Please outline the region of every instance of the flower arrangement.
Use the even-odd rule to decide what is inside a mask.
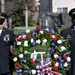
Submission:
[[[50,65],[47,66],[50,67],[50,70],[61,73],[62,74],[66,75],[66,71],[68,71],[70,67],[70,60],[71,62],[70,53],[71,51],[69,49],[69,41],[61,36],[60,34],[56,32],[52,29],[46,28],[45,29],[40,26],[38,26],[37,25],[36,30],[30,30],[32,31],[28,30],[30,29],[26,30],[26,32],[19,36],[16,41],[16,47],[17,45],[16,50],[15,52],[12,52],[13,56],[13,60],[15,65],[16,71],[16,72],[20,73],[18,72],[25,72],[25,74],[28,73],[28,74],[32,72],[29,70],[34,69],[36,70],[36,65],[37,65],[35,61],[36,61],[37,55],[37,54],[34,56],[30,56],[30,54],[31,54],[33,53],[27,54],[29,53],[29,49],[32,47],[34,47],[34,50],[36,45],[40,45],[40,46],[42,45],[46,47],[47,47],[48,51],[47,51],[50,57],[50,61],[49,59]],[[46,63],[42,64],[45,65],[45,64]],[[45,62],[47,61],[46,59]],[[40,66],[42,66],[41,64]]]

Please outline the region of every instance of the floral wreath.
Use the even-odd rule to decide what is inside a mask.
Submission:
[[[17,73],[21,73],[22,72],[26,74],[26,73],[31,75],[32,74],[36,74],[37,72],[37,75],[38,75],[38,72],[37,69],[41,70],[40,71],[40,73],[42,72],[43,74],[42,69],[46,69],[44,68],[48,69],[48,68],[52,71],[58,72],[59,73],[64,74],[66,75],[66,71],[68,71],[70,67],[71,63],[70,65],[71,58],[70,57],[70,53],[71,51],[69,49],[69,41],[61,36],[60,34],[56,32],[52,29],[46,28],[45,29],[41,26],[37,26],[35,30],[31,30],[27,29],[25,32],[26,33],[24,33],[18,37],[16,41],[16,47],[17,45],[16,50],[17,51],[12,52],[13,56],[13,59],[15,67]],[[40,64],[39,63],[40,67],[45,66],[42,68],[37,68],[36,60],[38,59],[36,59],[37,57],[37,52],[36,55],[32,55],[34,54],[32,52],[31,55],[27,53],[29,53],[29,50],[30,48],[35,46],[36,45],[40,45],[40,46],[42,45],[48,48],[48,50],[49,56],[48,54],[49,61],[47,58],[45,61],[43,64],[43,65]],[[45,73],[49,71],[44,71]],[[48,61],[50,62],[47,62]]]

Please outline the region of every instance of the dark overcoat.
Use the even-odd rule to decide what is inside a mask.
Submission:
[[[10,49],[10,45],[14,44],[15,40],[15,36],[12,31],[8,30],[10,29],[3,28],[2,32],[0,36],[0,75],[4,73],[7,73],[11,71],[11,66],[12,64],[10,60],[11,56],[11,54],[9,53],[11,53]]]
[[[61,35],[66,38],[69,34],[70,36],[70,41],[69,39],[70,43],[70,50],[72,51],[71,54],[71,71],[70,69],[67,73],[67,75],[75,75],[75,31],[73,25],[71,27],[61,31]]]

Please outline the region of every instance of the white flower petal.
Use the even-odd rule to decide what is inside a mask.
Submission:
[[[59,64],[60,63],[56,62],[55,66],[59,66]]]
[[[54,54],[54,58],[57,58],[59,56],[56,54]]]
[[[23,54],[21,54],[20,53],[19,58],[23,58]]]
[[[33,75],[36,74],[36,70],[32,70],[32,73]]]
[[[62,65],[65,67],[69,66],[68,65],[66,62]]]
[[[62,40],[58,40],[57,43],[60,44],[62,43]]]
[[[17,61],[17,57],[14,57],[13,60],[15,63]]]
[[[44,38],[43,43],[46,43],[47,41],[47,39],[45,39]]]
[[[19,41],[18,40],[17,45],[21,45],[21,41]]]
[[[70,63],[71,59],[70,57],[69,57],[67,57],[67,61],[69,61]]]
[[[30,30],[28,29],[27,28],[26,33],[30,33]]]

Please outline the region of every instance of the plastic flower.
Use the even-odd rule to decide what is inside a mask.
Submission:
[[[15,63],[17,61],[17,57],[14,57],[13,60]]]
[[[27,28],[26,33],[30,33],[30,30],[28,29]]]
[[[23,54],[21,54],[20,53],[19,58],[23,58]]]
[[[47,41],[47,39],[45,39],[44,38],[43,43],[46,43]]]
[[[26,39],[24,42],[24,46],[28,47],[26,46],[28,46],[28,41]]]
[[[69,66],[68,65],[66,62],[62,65],[65,67]]]
[[[37,41],[36,39],[36,43],[40,44],[41,42],[39,38]]]
[[[16,43],[17,45],[21,45],[21,41],[17,41]]]
[[[62,40],[58,40],[57,42],[58,44],[62,44]]]
[[[32,70],[32,73],[33,75],[36,74],[36,70]]]

